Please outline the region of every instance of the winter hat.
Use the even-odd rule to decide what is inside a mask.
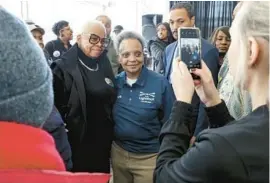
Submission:
[[[0,6],[0,86],[0,121],[7,121],[25,124],[37,127],[41,127],[48,117],[52,110],[53,103],[52,80],[52,75],[49,67],[46,62],[43,52],[36,42],[33,38],[23,21],[15,17]]]

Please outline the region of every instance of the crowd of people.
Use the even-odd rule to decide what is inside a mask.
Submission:
[[[112,21],[107,15],[98,15],[95,20],[86,20],[76,36],[76,43],[72,45],[73,31],[68,22],[63,20],[54,24],[52,30],[57,38],[44,44],[43,38],[45,30],[30,20],[22,21],[0,6],[0,86],[0,148],[0,183],[31,182],[67,182],[108,183],[110,178],[112,183],[162,183],[229,182],[233,183],[258,182],[265,183],[269,181],[269,34],[269,2],[239,2],[232,13],[233,19],[231,27],[226,26],[218,27],[208,41],[202,38],[200,46],[190,42],[181,47],[177,41],[179,28],[196,26],[194,8],[189,2],[179,2],[170,9],[169,22],[157,25],[157,38],[146,45],[142,36],[134,31],[125,31],[121,25],[116,26],[113,31],[116,36],[112,37]],[[201,57],[201,69],[188,70],[187,66],[179,57],[179,50],[186,53],[190,58]],[[153,71],[143,65],[146,59],[144,48],[147,48],[154,61]],[[192,75],[199,76],[195,80]]]

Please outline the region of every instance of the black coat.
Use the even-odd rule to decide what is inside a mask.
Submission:
[[[81,146],[85,146],[85,138],[88,138],[88,134],[87,129],[92,128],[89,123],[89,117],[87,111],[87,97],[86,90],[81,72],[79,63],[78,58],[78,46],[76,43],[72,48],[63,55],[60,59],[53,62],[51,66],[53,71],[54,79],[53,86],[54,84],[55,104],[61,115],[67,125],[66,127],[68,130],[68,138],[72,149],[73,171],[82,171],[91,172],[93,169],[102,172],[107,171],[102,168],[98,169],[86,167],[88,163],[94,160],[88,160],[90,152],[86,155],[81,155],[82,151],[83,151],[87,154],[85,149]],[[115,85],[114,76],[111,68],[110,63],[105,53],[103,53],[100,57],[98,62],[101,68],[103,68],[105,73],[107,73],[106,77],[111,79]],[[105,106],[105,110],[108,111],[108,117],[112,122],[111,110],[110,106]],[[93,151],[98,148],[93,148],[90,146],[95,146],[95,144],[90,144],[87,141],[87,147]],[[107,140],[112,142],[112,135],[107,137],[105,133],[102,138],[111,138]],[[111,128],[111,131],[113,131],[113,125],[105,128]],[[109,166],[106,161],[104,166]],[[103,152],[94,152],[100,154]]]
[[[160,135],[160,139],[161,145],[157,159],[156,168],[154,174],[154,183],[265,183],[269,182],[269,108],[265,105],[259,107],[247,116],[240,120],[236,121],[231,117],[224,102],[212,107],[205,108],[210,124],[210,128],[203,131],[197,136],[196,141],[190,149],[189,142],[192,135],[189,125],[193,120],[192,115],[193,105],[178,101],[174,104],[170,118],[163,126]]]
[[[58,151],[62,158],[65,164],[65,166],[67,170],[71,170],[72,168],[71,150],[70,143],[69,145],[67,134],[64,123],[59,113],[55,107],[54,107],[52,112],[46,122],[44,123],[43,128],[46,131],[54,138],[55,143],[57,151]]]
[[[156,39],[158,40],[153,40],[149,41],[148,46],[149,52],[152,58],[153,65],[153,69],[154,71],[163,75],[164,75],[165,69],[163,61],[164,53],[165,49],[168,44],[163,41]]]

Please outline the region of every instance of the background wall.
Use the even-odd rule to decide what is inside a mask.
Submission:
[[[75,32],[85,20],[89,20],[94,19],[97,15],[102,14],[106,14],[111,17],[113,26],[120,24],[127,30],[133,30],[137,31],[141,33],[143,28],[141,27],[142,21],[142,15],[147,14],[164,14],[166,18],[169,7],[169,0],[158,0],[158,4],[156,0],[85,0],[0,0],[0,4],[11,12],[19,17],[24,20],[29,19],[33,21],[45,29],[46,33],[44,38],[46,42],[55,39],[55,35],[52,33],[51,28],[55,22],[63,19],[69,21],[71,25]]]

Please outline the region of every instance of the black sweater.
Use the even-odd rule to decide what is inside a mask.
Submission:
[[[258,108],[246,117],[238,121],[230,122],[234,120],[229,114],[224,102],[214,107],[208,108],[206,110],[210,123],[211,129],[206,129],[199,134],[193,147],[189,148],[189,142],[191,135],[188,126],[191,120],[192,108],[190,104],[179,102],[175,102],[170,118],[163,126],[160,137],[161,145],[157,161],[157,166],[154,175],[154,183],[161,183],[224,183],[265,183],[269,181],[269,110],[267,106],[262,106]]]

